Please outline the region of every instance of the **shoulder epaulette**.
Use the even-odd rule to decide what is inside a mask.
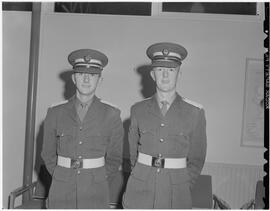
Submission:
[[[148,100],[152,98],[153,97],[149,97],[144,99],[140,102],[143,102]]]
[[[142,103],[143,103],[148,100],[152,98],[153,97],[150,97],[146,98],[133,104],[133,106],[140,105]]]
[[[57,103],[53,103],[50,107],[50,108],[60,105],[64,104],[68,102],[68,100],[65,100]]]
[[[112,107],[119,109],[118,106],[115,105],[109,102],[105,101],[102,99],[99,101],[105,104],[110,105]]]
[[[184,101],[200,109],[204,108],[203,107],[202,105],[196,102],[190,100],[186,98],[182,98],[183,100]]]
[[[153,97],[149,97],[144,99],[140,101],[139,101],[136,103],[135,104],[141,103],[146,101],[152,98]]]

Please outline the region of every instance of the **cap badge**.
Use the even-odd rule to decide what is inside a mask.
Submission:
[[[91,57],[92,56],[88,55],[84,57],[85,62],[89,63],[91,59]]]
[[[164,56],[167,56],[169,53],[168,49],[163,49],[163,50],[162,52]]]

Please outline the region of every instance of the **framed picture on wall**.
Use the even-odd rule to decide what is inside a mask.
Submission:
[[[242,132],[242,136],[241,145],[246,146],[263,147],[264,143],[264,68],[263,59],[257,59],[247,58],[246,61],[245,84],[244,87],[244,98],[243,115]]]

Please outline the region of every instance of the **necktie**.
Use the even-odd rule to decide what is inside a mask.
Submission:
[[[167,105],[170,104],[166,101],[161,101],[162,107],[161,108],[161,112],[163,116],[165,116],[167,111]]]
[[[78,110],[78,114],[81,121],[83,121],[84,118],[87,112],[87,104],[85,103],[81,103]]]

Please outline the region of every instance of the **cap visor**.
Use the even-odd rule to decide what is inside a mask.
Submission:
[[[88,73],[97,74],[101,74],[102,70],[100,68],[94,67],[88,67],[90,68],[82,67],[76,67],[74,70],[75,73]]]
[[[180,66],[180,64],[175,62],[167,61],[153,61],[152,64],[153,67],[162,67],[175,68],[179,66]]]

